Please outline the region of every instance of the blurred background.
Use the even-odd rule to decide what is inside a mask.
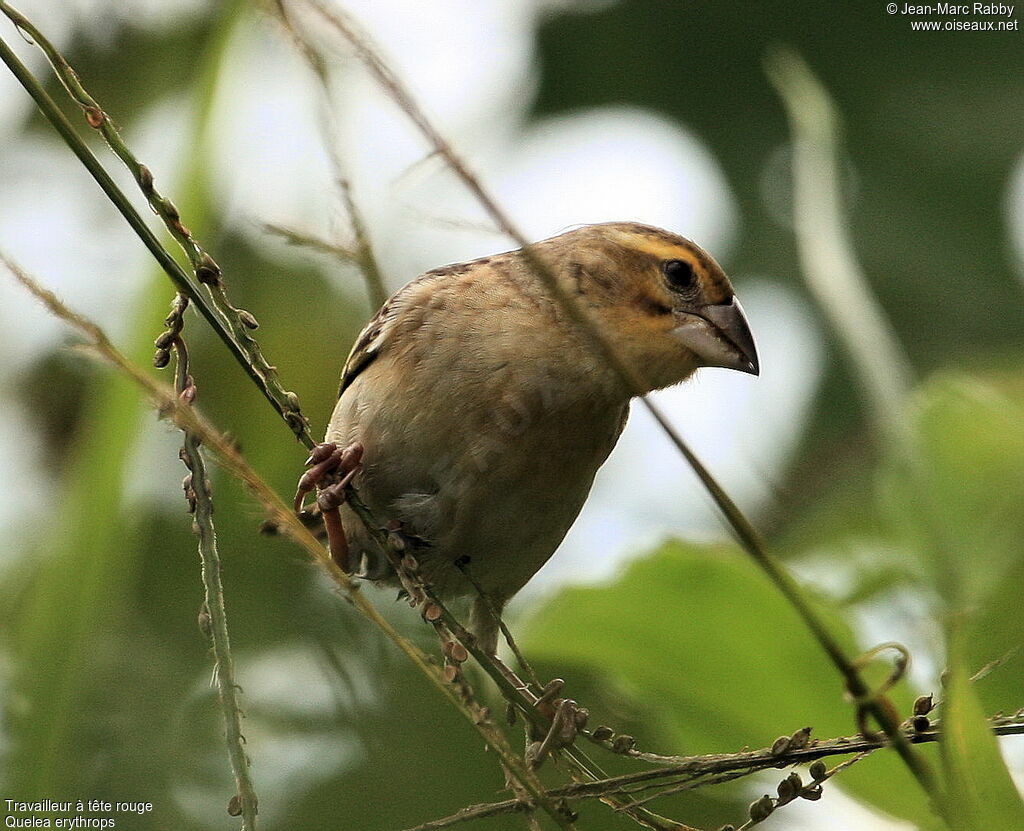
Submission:
[[[818,600],[853,654],[888,639],[907,644],[915,659],[897,702],[939,689],[951,614],[966,621],[965,658],[972,670],[1008,658],[975,686],[987,714],[1024,707],[1019,604],[1024,542],[1024,77],[1020,32],[918,32],[881,3],[510,0],[354,0],[345,4],[510,215],[535,239],[590,221],[637,220],[679,231],[710,250],[734,280],[759,344],[761,378],[711,369],[655,398]],[[130,829],[224,829],[231,784],[206,643],[195,624],[203,589],[181,490],[180,439],[123,380],[73,350],[70,332],[6,279],[0,281],[0,462],[10,484],[0,507],[0,682],[3,686],[0,787],[8,798],[148,800],[154,811],[125,822]],[[330,147],[348,176],[390,289],[429,268],[510,247],[341,42],[314,31],[332,61],[327,97],[268,7],[240,1],[24,0],[18,6],[59,46],[225,272],[230,297],[261,320],[260,342],[320,434],[333,405],[339,371],[353,339],[372,311],[358,271],[298,238],[352,245]],[[738,553],[692,474],[643,412],[636,412],[564,546],[511,607],[510,621],[543,676],[560,675],[600,722],[636,735],[643,748],[672,754],[760,748],[806,724],[821,738],[856,732],[840,680],[773,587]],[[258,536],[261,514],[237,485],[218,471],[213,479],[229,621],[263,828],[402,829],[500,795],[503,779],[476,735],[286,541]],[[173,293],[133,234],[6,70],[0,73],[0,248],[79,311],[94,318],[139,362],[147,365]],[[781,42],[800,54],[831,95],[842,126],[838,181],[846,236],[913,378],[904,419],[918,435],[947,546],[937,555],[927,544],[843,342],[806,283],[794,233],[792,141],[783,105],[764,72],[766,50]],[[200,405],[283,495],[292,491],[305,454],[219,342],[189,316]],[[878,753],[826,785],[824,801],[788,806],[777,827],[834,831],[936,827],[923,797],[901,765]],[[702,828],[742,822],[747,802],[774,787],[779,775],[669,798],[653,807]],[[408,636],[435,650],[417,615],[368,586],[381,607]],[[3,19],[0,33],[63,100],[40,55]],[[580,827],[636,827],[598,806],[585,806]],[[1000,745],[1018,781],[1024,781],[1024,739]],[[87,137],[130,194],[135,187],[94,135]],[[492,818],[472,827],[524,828],[522,818]],[[855,329],[870,310],[852,304],[842,312]]]

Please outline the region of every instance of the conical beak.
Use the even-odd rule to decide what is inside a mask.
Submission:
[[[755,344],[746,317],[738,300],[734,297],[725,303],[702,306],[674,331],[683,343],[702,359],[704,365],[733,369],[755,375],[759,375],[759,362]]]

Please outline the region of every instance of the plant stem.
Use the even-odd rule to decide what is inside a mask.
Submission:
[[[81,332],[101,358],[142,388],[162,414],[169,416],[180,429],[194,433],[211,452],[226,471],[240,480],[283,532],[293,539],[342,591],[356,609],[379,628],[402,651],[433,685],[481,735],[487,745],[516,776],[541,809],[545,810],[560,827],[570,829],[572,825],[559,808],[548,800],[535,774],[527,769],[522,759],[510,749],[503,735],[478,718],[445,680],[439,668],[422,650],[398,632],[363,594],[351,577],[336,565],[324,547],[297,518],[291,509],[248,463],[229,438],[221,433],[194,409],[183,402],[173,390],[156,381],[120,353],[98,325],[68,308],[51,292],[45,289],[0,253],[0,259],[19,282],[55,315]]]
[[[266,361],[253,353],[253,341],[242,324],[229,323],[223,309],[226,299],[221,288],[213,297],[213,304],[199,289],[196,283],[162,245],[41,84],[0,37],[0,57],[36,103],[39,109],[90,173],[178,289],[192,301],[248,375],[301,441],[309,448],[315,443],[293,399],[294,393],[288,393],[265,367]],[[109,118],[77,83],[83,100],[75,99],[85,111],[90,124],[95,123],[127,166],[166,222],[177,210],[152,189],[152,181],[124,145]],[[4,0],[0,0],[0,10],[12,20],[17,28],[35,41],[47,55],[66,88],[76,90],[69,78],[77,79],[67,62],[28,20]],[[185,234],[190,243],[183,248],[197,257],[202,268],[202,257],[190,235]],[[184,235],[172,228],[172,233],[180,243]]]
[[[213,518],[213,497],[201,448],[201,438],[194,432],[185,428],[182,452],[182,460],[190,472],[187,494],[190,499],[200,559],[204,598],[203,610],[208,617],[209,626],[205,628],[210,639],[215,663],[215,679],[224,722],[229,759],[236,784],[236,794],[228,813],[234,813],[235,804],[243,822],[243,831],[256,831],[258,800],[249,770],[249,761],[244,749],[239,706],[221,577],[221,567]],[[179,334],[175,343],[176,363],[176,389],[180,400],[191,402],[195,387],[188,370],[188,351]]]
[[[691,783],[694,788],[719,783],[712,776],[728,775],[732,778],[740,778],[734,774],[746,775],[790,765],[805,764],[812,761],[841,755],[870,753],[886,746],[884,741],[867,739],[861,736],[851,736],[816,742],[804,748],[774,756],[769,749],[736,753],[685,757],[656,756],[652,754],[637,754],[648,760],[660,759],[664,766],[656,769],[635,772],[591,782],[571,784],[550,789],[548,793],[554,797],[571,800],[595,798],[607,793],[636,788],[655,782],[667,784],[666,780]],[[520,800],[510,799],[497,802],[469,806],[448,817],[425,823],[406,831],[431,831],[474,820],[522,811],[526,808]],[[1013,718],[993,717],[990,721],[991,730],[996,736],[1024,735],[1024,722]],[[909,740],[916,744],[941,742],[942,735],[940,725],[936,723],[929,730],[913,734]]]
[[[765,73],[782,101],[790,123],[793,158],[793,221],[804,281],[847,352],[876,426],[897,454],[910,456],[913,444],[912,429],[907,417],[905,403],[913,382],[913,374],[904,351],[884,313],[874,297],[853,250],[842,213],[839,168],[838,116],[827,91],[798,54],[786,47],[774,47],[765,56]]]

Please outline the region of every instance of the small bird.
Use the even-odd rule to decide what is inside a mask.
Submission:
[[[428,271],[394,293],[360,334],[343,369],[339,395],[324,441],[339,448],[353,447],[347,478],[376,519],[394,524],[412,542],[421,573],[440,598],[473,597],[469,627],[484,650],[495,653],[500,611],[554,553],[584,504],[596,473],[619,439],[633,395],[680,383],[701,366],[718,366],[758,375],[758,358],[748,324],[728,278],[716,262],[694,242],[657,228],[628,221],[584,226],[521,249]],[[356,575],[394,585],[397,578],[386,556],[348,505],[342,505],[341,522]],[[540,282],[531,262],[541,261],[634,375],[634,386],[627,383]]]

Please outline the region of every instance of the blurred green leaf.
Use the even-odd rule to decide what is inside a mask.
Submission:
[[[880,476],[881,506],[889,513],[899,544],[925,567],[917,589],[929,595],[937,592],[943,603],[935,610],[940,622],[944,615],[958,615],[962,629],[962,659],[971,673],[1024,644],[1024,622],[1019,613],[1020,586],[1024,580],[1024,394],[1018,374],[979,377],[943,372],[924,383],[916,395],[915,418],[921,456],[918,475],[908,476],[905,471],[886,470]],[[1021,655],[1017,655],[978,686],[987,711],[1017,709],[1024,703],[1024,684],[1021,680]]]
[[[528,652],[565,672],[571,665],[602,674],[624,688],[647,713],[661,713],[670,729],[671,752],[704,753],[770,745],[776,737],[810,724],[818,737],[854,733],[852,706],[843,699],[842,681],[796,614],[750,559],[732,548],[700,546],[671,541],[652,556],[635,563],[612,585],[566,589],[529,621],[525,638]],[[927,828],[932,821],[923,796],[895,757],[880,755],[842,775],[842,785],[882,809],[920,822]],[[838,608],[819,596],[816,603],[851,656],[860,651]],[[905,706],[907,695],[899,690],[896,699]]]
[[[957,628],[951,635],[950,671],[943,708],[943,730],[942,747],[948,795],[949,816],[955,831],[988,831],[992,829],[1024,828],[1024,805],[1001,756],[997,741],[988,726],[985,713],[970,681],[971,669],[965,664],[962,635]]]
[[[12,639],[17,669],[13,684],[14,696],[9,714],[11,743],[11,788],[28,799],[51,797],[78,763],[70,737],[86,679],[92,675],[89,660],[97,632],[120,610],[135,571],[134,561],[123,558],[125,527],[122,511],[122,495],[128,451],[135,437],[140,407],[137,394],[128,381],[105,375],[97,382],[104,395],[91,398],[82,424],[89,430],[66,451],[73,457],[62,494],[55,497],[54,521],[42,530],[39,570],[22,602]]]
[[[963,375],[943,374],[928,380],[917,396],[917,422],[928,501],[915,500],[928,512],[925,517],[931,537],[923,546],[924,553],[932,557],[939,574],[939,588],[945,590],[947,600],[957,611],[982,603],[1005,584],[1007,573],[1021,559],[1021,544],[1024,540],[1024,405],[990,383]]]

